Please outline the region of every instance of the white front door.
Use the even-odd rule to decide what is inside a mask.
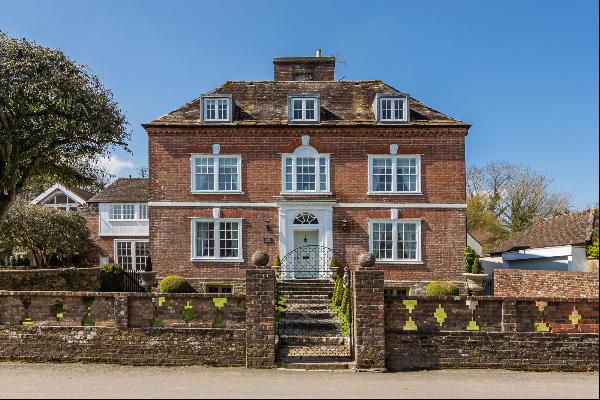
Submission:
[[[293,260],[294,276],[297,279],[318,278],[320,266],[319,263],[319,230],[294,230],[294,262]]]

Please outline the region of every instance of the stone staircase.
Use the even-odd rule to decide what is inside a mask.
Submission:
[[[350,347],[350,338],[343,336],[336,315],[329,307],[330,297],[333,287],[333,283],[326,280],[299,280],[283,281],[279,283],[280,291],[286,303],[286,310],[280,313],[278,324],[279,341],[278,348],[278,362],[281,367],[296,369],[348,369],[353,368]]]

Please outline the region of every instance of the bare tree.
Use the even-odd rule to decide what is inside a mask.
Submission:
[[[523,166],[502,162],[494,162],[482,167],[476,166],[468,168],[467,177],[468,221],[469,230],[482,231],[488,235],[491,242],[495,242],[507,236],[524,230],[540,219],[566,213],[572,208],[570,195],[554,191],[551,187],[552,179],[545,175]]]

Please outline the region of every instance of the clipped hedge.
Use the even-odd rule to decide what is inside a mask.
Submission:
[[[181,276],[177,275],[169,275],[162,279],[159,284],[159,291],[162,293],[195,293],[196,291],[186,279]]]
[[[459,289],[456,285],[451,282],[445,281],[432,281],[426,286],[425,291],[425,296],[455,296],[459,295]]]
[[[101,266],[100,272],[101,282],[101,286],[100,290],[104,292],[120,292],[124,291],[124,287],[123,268],[119,264],[113,263],[109,263]]]

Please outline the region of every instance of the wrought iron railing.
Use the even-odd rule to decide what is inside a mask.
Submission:
[[[337,272],[331,268],[331,261],[334,256],[333,250],[327,247],[316,245],[306,245],[295,249],[286,254],[281,260],[281,265],[279,269],[279,279],[283,280],[296,279],[327,279],[331,280],[335,278]]]
[[[126,292],[145,292],[146,290],[141,283],[141,276],[138,272],[134,271],[127,271],[123,270],[123,290]]]

